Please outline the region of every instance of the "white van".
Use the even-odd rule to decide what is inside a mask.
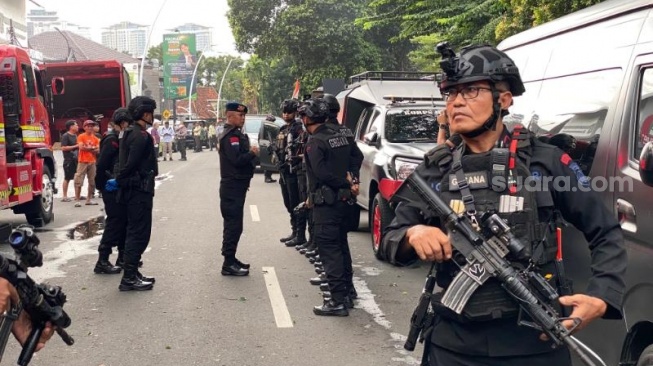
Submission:
[[[578,333],[578,337],[601,356],[607,365],[653,365],[653,197],[652,178],[653,156],[653,0],[609,0],[508,38],[499,45],[518,65],[527,93],[515,99],[508,121],[520,122],[539,134],[566,134],[576,137],[576,148],[570,153],[600,191],[604,201],[621,223],[628,252],[627,288],[623,304],[625,318],[621,320],[598,320]],[[573,278],[576,292],[585,291],[590,272],[590,256],[586,240],[571,227],[564,230],[564,254],[567,273]],[[598,181],[609,183],[606,187],[598,187]]]

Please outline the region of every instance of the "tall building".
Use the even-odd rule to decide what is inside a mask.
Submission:
[[[88,39],[91,39],[91,32],[89,27],[85,27],[63,20],[59,19],[56,11],[48,11],[44,9],[32,9],[27,15],[27,27],[28,37],[30,38],[41,33],[58,30],[63,31],[68,31],[79,35]]]
[[[213,44],[212,35],[212,28],[199,25],[192,23],[187,23],[176,27],[167,31],[171,33],[174,32],[194,34],[196,35],[196,49],[200,52],[204,50],[209,50],[210,45]]]
[[[23,46],[27,46],[27,31],[25,15],[25,0],[0,0],[0,43],[7,43],[12,41],[12,40]],[[13,35],[10,31],[11,26],[13,26]]]
[[[147,39],[148,27],[125,21],[107,28],[102,33],[102,44],[107,47],[114,49],[120,52],[126,52],[130,54],[134,57],[141,57],[145,50]]]

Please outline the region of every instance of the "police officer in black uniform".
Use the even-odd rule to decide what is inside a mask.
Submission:
[[[553,265],[558,249],[554,237],[559,215],[585,234],[591,253],[592,276],[585,294],[562,293],[558,305],[571,307],[571,316],[582,319],[578,330],[599,317],[614,319],[620,318],[627,257],[619,224],[604,206],[599,196],[589,188],[589,182],[569,156],[553,146],[542,143],[519,125],[510,133],[501,121],[515,97],[525,92],[517,67],[507,55],[493,47],[484,45],[464,48],[457,56],[445,43],[437,47],[443,57],[441,64],[444,73],[440,88],[446,104],[451,132],[460,134],[464,142],[452,149],[446,144],[440,145],[426,155],[423,163],[415,170],[456,213],[468,216],[472,222],[488,211],[496,213],[508,222],[515,236],[529,246],[530,260],[526,263],[513,260],[515,267],[531,263],[544,274],[558,274]],[[491,279],[476,290],[459,316],[440,303],[441,293],[435,294],[432,305],[436,315],[426,353],[429,365],[571,365],[570,353],[566,347],[552,348],[552,342],[540,340],[541,331],[517,325],[518,307],[496,280]],[[452,246],[438,218],[425,218],[415,203],[400,202],[395,211],[396,217],[387,229],[383,240],[385,254],[393,264],[408,264],[418,258],[437,262],[436,283],[445,290],[459,269],[453,262]],[[518,188],[516,182],[530,177],[541,186],[535,189]],[[546,177],[557,177],[567,183],[563,190]]]
[[[338,121],[337,116],[340,111],[340,106],[336,97],[331,94],[325,93],[323,98],[327,103],[329,107],[329,116],[326,123],[328,127],[337,131],[341,134],[346,137],[351,147],[349,163],[349,172],[352,177],[354,184],[354,190],[358,193],[359,172],[363,162],[364,158],[362,151],[358,148],[352,131],[347,127],[343,125]],[[353,207],[356,203],[355,199],[350,203],[351,205],[349,212],[352,215],[357,215],[361,211]],[[349,220],[347,222],[358,222],[358,218]],[[350,227],[350,231],[358,229]]]
[[[299,110],[299,114],[307,130],[311,135],[305,150],[307,173],[309,185],[309,193],[313,205],[314,239],[320,254],[330,291],[330,297],[320,306],[314,307],[314,314],[321,315],[348,316],[348,307],[353,307],[349,295],[350,289],[351,258],[347,241],[347,231],[343,221],[346,216],[347,200],[351,199],[352,180],[348,177],[349,159],[351,147],[346,137],[325,125],[328,115],[328,105],[323,99],[310,99],[303,103]]]
[[[138,268],[141,257],[148,245],[151,236],[153,201],[154,194],[155,178],[158,174],[157,153],[154,147],[154,141],[147,131],[147,127],[153,123],[153,115],[157,103],[151,98],[144,96],[137,96],[131,100],[128,106],[128,110],[134,122],[124,131],[119,146],[119,168],[116,178],[108,180],[105,189],[111,191],[118,187],[118,198],[120,202],[126,205],[127,220],[123,270],[123,276],[119,287],[120,291],[135,291],[151,290],[156,280],[152,277],[147,277],[141,274]]]
[[[95,184],[101,192],[106,215],[103,234],[98,249],[99,257],[93,272],[100,274],[116,274],[121,272],[123,260],[127,221],[127,215],[126,206],[117,200],[117,195],[115,191],[108,192],[105,186],[108,180],[115,177],[119,168],[119,134],[133,122],[131,116],[126,108],[119,108],[114,112],[110,124],[112,129],[103,136],[100,143],[100,150],[97,161],[97,173],[95,179]],[[118,255],[115,267],[109,261],[113,246],[117,247]]]
[[[220,209],[224,220],[223,231],[222,253],[224,260],[221,275],[245,276],[249,274],[250,264],[242,262],[235,257],[239,240],[243,230],[243,212],[247,192],[257,164],[258,147],[250,146],[248,137],[241,130],[245,121],[245,116],[248,110],[245,105],[235,102],[231,102],[226,104],[226,122],[224,130],[218,138],[219,143],[220,169],[221,178],[219,191],[220,201]]]
[[[306,243],[305,230],[306,232],[306,224],[304,220],[303,226],[299,227],[301,223],[296,220],[293,211],[301,201],[300,200],[299,188],[297,178],[297,172],[300,168],[301,164],[301,159],[298,154],[299,144],[299,139],[303,129],[301,121],[296,119],[297,108],[299,107],[299,101],[295,99],[287,99],[282,102],[281,107],[283,120],[287,123],[280,130],[277,139],[277,144],[276,149],[279,161],[280,183],[284,204],[290,216],[292,232],[289,236],[280,239],[287,247],[292,247]]]

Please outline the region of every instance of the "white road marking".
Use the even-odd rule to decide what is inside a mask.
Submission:
[[[257,207],[256,205],[250,205],[250,211],[252,219],[252,221],[257,222],[261,221],[260,220],[260,218]]]
[[[284,299],[276,274],[274,267],[262,267],[266,286],[269,296],[275,320],[278,328],[290,328],[294,326]]]

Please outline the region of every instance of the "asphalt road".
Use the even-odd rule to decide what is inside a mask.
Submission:
[[[375,259],[371,250],[369,234],[365,228],[349,235],[355,271],[355,283],[360,297],[348,318],[315,317],[312,307],[321,303],[320,289],[307,283],[315,274],[313,266],[293,248],[287,248],[277,240],[289,233],[288,215],[283,207],[278,183],[266,185],[260,172],[252,181],[245,208],[245,229],[239,246],[238,257],[252,264],[250,276],[242,278],[220,276],[221,258],[220,253],[222,226],[218,199],[219,169],[217,152],[188,153],[188,161],[159,162],[160,178],[155,197],[152,239],[144,258],[143,274],[157,277],[154,290],[145,292],[118,292],[120,275],[98,275],[93,273],[99,239],[97,219],[103,216],[102,205],[76,208],[70,203],[55,202],[55,220],[38,233],[46,265],[28,271],[34,279],[62,286],[68,298],[65,308],[73,322],[67,330],[77,341],[72,347],[67,346],[56,336],[33,359],[31,365],[110,366],[137,365],[276,365],[417,365],[421,355],[421,344],[413,353],[402,350],[411,314],[420,294],[428,267],[397,268]],[[17,357],[21,347],[11,338],[3,361],[11,364]],[[23,217],[2,210],[0,220],[14,224],[24,223]],[[9,251],[8,244],[1,244],[0,251]],[[365,211],[361,220],[363,228],[367,223]]]

